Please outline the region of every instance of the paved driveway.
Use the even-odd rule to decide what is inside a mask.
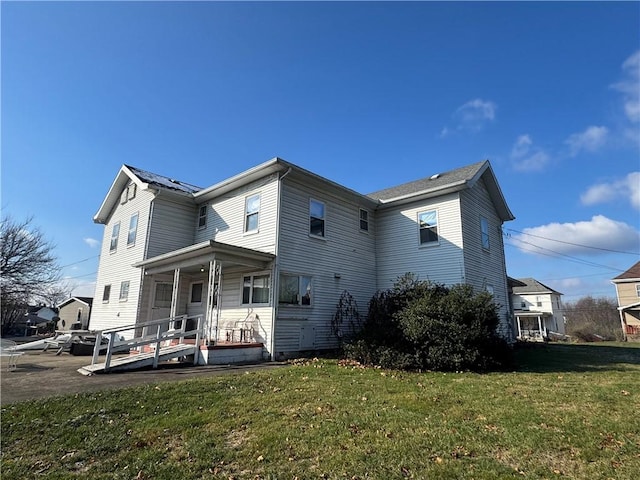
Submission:
[[[262,369],[280,368],[285,363],[273,362],[254,365],[196,366],[189,364],[167,364],[155,370],[151,369],[85,376],[75,371],[80,367],[90,364],[91,356],[74,356],[66,353],[56,356],[54,351],[29,351],[18,358],[16,371],[8,371],[8,359],[2,357],[0,379],[0,403],[4,405],[12,403],[61,395],[88,392],[161,382],[179,381],[194,378],[233,373],[242,373]]]

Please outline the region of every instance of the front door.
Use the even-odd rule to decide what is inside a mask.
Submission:
[[[171,305],[173,285],[169,282],[155,282],[154,287],[154,291],[151,315],[151,320],[169,319],[171,313]],[[166,331],[168,328],[168,321],[166,326],[162,324],[161,331]],[[152,328],[155,332],[155,327]]]

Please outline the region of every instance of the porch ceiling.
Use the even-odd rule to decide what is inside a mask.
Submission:
[[[170,252],[133,264],[134,267],[143,268],[147,274],[163,273],[179,268],[188,271],[197,271],[203,268],[208,269],[209,262],[215,260],[221,264],[223,268],[228,267],[248,267],[261,270],[267,268],[276,255],[255,250],[217,242],[211,240]]]
[[[531,317],[535,318],[540,317],[552,317],[552,314],[548,312],[525,311],[515,311],[514,314],[517,317]]]

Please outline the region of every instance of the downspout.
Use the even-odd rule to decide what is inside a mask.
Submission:
[[[271,324],[271,334],[269,351],[270,350],[271,361],[275,361],[275,350],[276,344],[275,340],[276,326],[276,321],[278,314],[278,300],[279,278],[279,247],[280,225],[280,216],[282,204],[282,180],[291,172],[292,168],[290,166],[285,173],[279,177],[278,181],[277,196],[276,226],[275,233],[275,258],[273,262],[272,284],[273,284],[272,298],[273,312]]]

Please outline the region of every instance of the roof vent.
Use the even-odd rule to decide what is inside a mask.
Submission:
[[[435,174],[430,177],[429,178],[430,180],[434,180],[440,177],[440,174]]]

